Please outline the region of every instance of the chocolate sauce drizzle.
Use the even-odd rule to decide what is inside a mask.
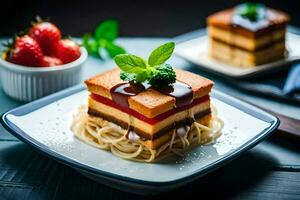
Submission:
[[[143,91],[149,88],[152,85],[150,85],[146,83],[141,84],[129,83],[120,83],[122,84],[118,84],[112,88],[111,89],[110,91],[112,98],[113,101],[120,105],[129,108],[128,99],[130,96],[134,96]]]
[[[141,84],[129,83],[122,83],[113,87],[110,91],[112,98],[113,101],[122,106],[128,108],[129,106],[128,99],[130,96],[134,96],[143,91],[147,90],[148,88],[152,88],[152,86],[146,83]],[[175,83],[159,88],[155,88],[155,89],[163,94],[168,95],[175,98],[175,107],[180,107],[191,104],[193,100],[193,92],[192,88],[188,85],[184,83],[177,81]],[[135,140],[139,137],[134,131],[130,124],[126,134],[127,138],[134,141]],[[188,119],[189,123],[185,126],[184,127],[188,130],[190,129],[191,121],[193,119]],[[174,122],[174,126],[175,124],[177,122]]]
[[[170,85],[158,89],[158,91],[166,95],[168,95],[175,98],[176,100],[176,104],[175,102],[176,107],[181,107],[187,105],[188,105],[192,102],[193,98],[193,93],[192,88],[188,85],[184,83],[177,81],[176,82]]]
[[[153,88],[152,86],[146,83],[141,84],[131,83],[122,83],[113,87],[110,91],[112,98],[112,100],[118,104],[128,108],[129,107],[128,100],[129,96],[134,96],[141,92],[146,90],[149,88]],[[193,98],[193,93],[192,88],[188,85],[184,83],[177,81],[174,83],[160,88],[156,88],[154,89],[166,95],[168,95],[174,97],[176,101],[175,105],[177,106],[175,107],[181,107],[187,105],[188,105],[192,102]]]
[[[266,18],[257,20],[258,21],[251,21],[241,16],[236,14],[237,15],[233,15],[232,20],[233,27],[240,27],[245,28],[251,31],[255,32],[261,29],[268,27],[270,25],[270,21]]]

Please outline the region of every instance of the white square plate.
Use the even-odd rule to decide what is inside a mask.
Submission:
[[[237,78],[244,78],[249,77],[284,67],[288,64],[292,62],[300,59],[300,36],[292,33],[286,33],[286,47],[288,51],[287,55],[284,59],[261,65],[251,68],[243,68],[228,64],[217,61],[213,59],[209,56],[209,37],[205,34],[193,39],[188,40],[183,42],[180,42],[176,45],[175,54],[205,70],[212,72],[230,77]]]
[[[216,169],[226,163],[255,145],[277,128],[279,122],[276,118],[259,109],[216,91],[212,92],[212,102],[217,108],[220,116],[225,123],[222,136],[213,144],[200,146],[191,150],[183,157],[172,157],[157,163],[142,163],[125,160],[115,156],[109,152],[92,147],[75,138],[73,134],[70,130],[70,125],[74,111],[81,105],[86,103],[88,94],[84,86],[80,85],[25,105],[5,113],[2,117],[2,123],[10,132],[21,140],[44,154],[76,169],[93,179],[107,185],[126,191],[143,194],[155,194],[173,189],[189,182],[207,173]]]

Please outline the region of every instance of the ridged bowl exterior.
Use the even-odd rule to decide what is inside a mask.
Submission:
[[[58,91],[69,87],[79,83],[82,81],[82,68],[83,64],[87,57],[87,53],[85,49],[81,47],[81,56],[77,60],[67,64],[59,66],[43,68],[37,68],[21,66],[13,64],[3,60],[0,61],[0,73],[1,83],[3,90],[7,95],[16,100],[28,102],[48,95]]]

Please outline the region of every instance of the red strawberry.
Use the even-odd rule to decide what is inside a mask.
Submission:
[[[61,40],[61,31],[53,24],[49,22],[38,22],[31,27],[28,34],[39,43],[45,55],[53,55],[54,47],[56,43],[60,40]]]
[[[15,41],[12,45],[8,52],[8,61],[9,61],[16,64],[28,66],[36,67],[40,66],[43,56],[42,50],[41,49],[38,43],[33,39],[27,35],[21,37],[17,37]]]
[[[65,64],[73,61],[79,58],[81,54],[79,45],[78,45],[73,41],[69,39],[64,39],[62,40],[61,40],[56,44],[55,57],[59,58]]]
[[[41,64],[42,67],[47,67],[61,65],[64,63],[59,59],[54,57],[47,56],[44,56]]]

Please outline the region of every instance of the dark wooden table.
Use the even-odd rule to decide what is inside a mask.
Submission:
[[[274,133],[271,137],[229,164],[212,173],[185,186],[169,193],[158,196],[150,197],[139,196],[115,190],[97,183],[84,177],[71,168],[57,162],[41,155],[8,133],[4,128],[0,126],[0,199],[120,199],[161,199],[176,198],[189,199],[187,198],[199,199],[209,195],[211,199],[218,198],[249,199],[300,199],[300,141],[283,138]],[[201,71],[182,60],[175,57],[170,62],[176,66],[190,70],[212,78],[216,83],[216,88],[228,93],[264,106],[272,105],[274,109],[281,109],[282,113],[288,115],[296,117],[300,117],[300,108],[295,106],[287,105],[258,97],[238,91],[232,88],[227,84]],[[124,38],[119,41],[132,53],[136,53],[140,55],[147,55],[151,49],[167,40],[162,38]],[[113,67],[114,65],[112,61],[108,61],[102,62],[94,58],[90,58],[84,67],[84,78]],[[22,104],[11,99],[4,95],[2,91],[0,93],[0,114]]]

